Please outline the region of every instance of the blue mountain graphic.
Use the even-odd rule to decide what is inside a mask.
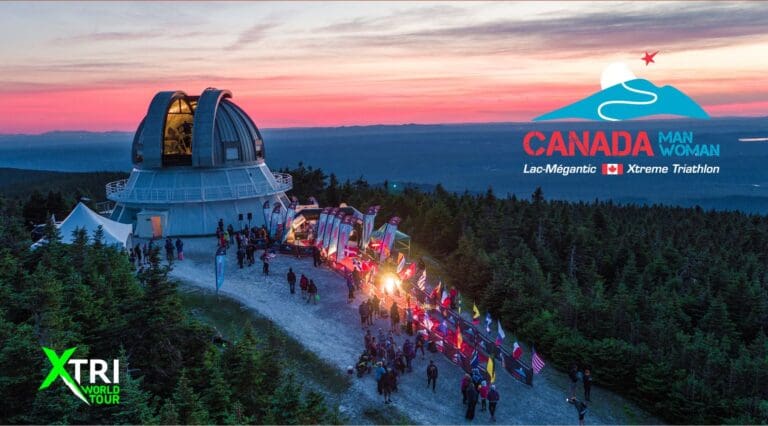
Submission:
[[[671,86],[664,86],[660,88],[646,79],[634,79],[607,88],[581,100],[538,117],[532,121],[540,121],[577,118],[592,120],[617,121],[655,115],[673,115],[705,119],[709,118],[708,114],[694,101],[682,92]]]

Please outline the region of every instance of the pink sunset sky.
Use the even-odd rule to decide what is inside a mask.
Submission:
[[[194,95],[206,87],[227,88],[260,127],[329,126],[375,124],[497,122],[526,121],[600,90],[601,71],[612,62],[625,62],[637,77],[649,79],[659,86],[671,84],[692,97],[712,116],[751,116],[768,114],[768,3],[619,2],[561,3],[362,2],[214,3],[192,2],[146,3],[68,2],[4,3],[0,3],[0,133],[38,133],[55,130],[134,131],[156,91],[181,90]],[[658,51],[655,62],[646,66],[641,58],[646,51]]]

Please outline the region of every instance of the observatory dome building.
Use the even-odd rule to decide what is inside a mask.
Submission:
[[[208,88],[199,96],[192,96],[180,91],[166,91],[157,93],[151,101],[146,115],[139,125],[132,143],[132,162],[134,167],[128,179],[109,183],[106,188],[108,198],[116,203],[111,218],[120,222],[134,224],[134,234],[141,237],[209,235],[215,233],[219,219],[236,227],[249,221],[251,226],[259,226],[264,223],[263,206],[266,201],[271,207],[278,203],[284,210],[289,201],[284,193],[292,188],[291,175],[271,172],[265,162],[265,146],[259,130],[246,113],[229,99],[233,96],[229,91]]]

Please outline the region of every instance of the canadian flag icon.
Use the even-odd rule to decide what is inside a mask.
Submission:
[[[602,166],[602,175],[619,175],[623,174],[624,169],[623,164],[611,163],[603,163]]]

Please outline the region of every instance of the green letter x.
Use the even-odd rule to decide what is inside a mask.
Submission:
[[[43,350],[50,361],[53,367],[39,388],[41,390],[48,388],[56,378],[60,376],[65,383],[72,391],[72,392],[87,404],[90,405],[80,387],[64,368],[67,362],[77,348],[75,347],[65,350],[60,358],[51,348],[42,347]]]

